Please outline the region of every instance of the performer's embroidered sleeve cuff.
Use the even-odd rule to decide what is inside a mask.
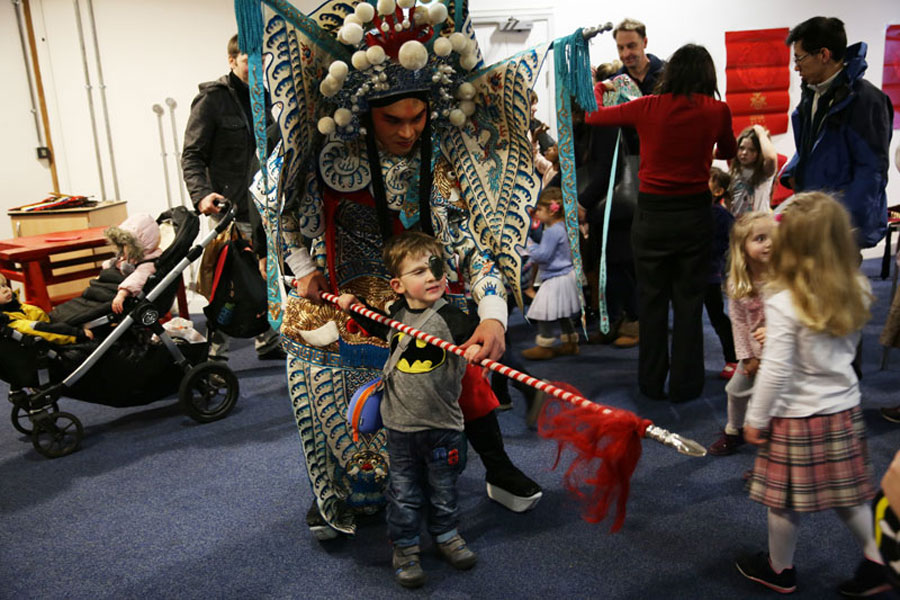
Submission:
[[[499,296],[493,295],[487,295],[482,298],[478,305],[478,315],[481,322],[490,319],[498,320],[506,330],[507,326],[508,308],[505,300]]]
[[[301,278],[306,276],[313,272],[317,269],[317,265],[308,252],[305,247],[296,247],[285,257],[285,261],[290,268],[296,278]]]

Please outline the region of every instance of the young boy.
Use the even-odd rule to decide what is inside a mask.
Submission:
[[[0,326],[8,327],[25,335],[40,337],[55,345],[64,345],[93,339],[93,333],[89,330],[57,322],[51,323],[47,314],[37,306],[21,303],[4,275],[0,274]],[[36,371],[31,363],[33,359],[28,353],[18,352],[19,348],[18,342],[2,338],[0,357],[0,378],[10,384],[9,398],[12,402],[21,395],[20,388],[35,384]]]
[[[387,512],[388,531],[393,547],[393,566],[397,582],[405,587],[420,587],[427,579],[420,565],[419,531],[423,513],[428,517],[428,529],[442,555],[457,569],[470,569],[478,559],[457,532],[457,477],[465,465],[467,445],[462,412],[458,403],[467,360],[351,312],[367,331],[390,341],[391,355],[385,368],[383,396],[380,409],[385,428],[391,468]],[[390,286],[401,298],[389,307],[390,316],[417,329],[460,344],[469,338],[478,324],[477,316],[467,314],[442,299],[447,286],[442,247],[434,238],[419,232],[406,232],[390,239],[384,248],[384,262],[391,276]],[[342,294],[338,302],[344,311],[359,300],[351,294]],[[466,359],[470,359],[480,350],[476,345],[467,348]]]

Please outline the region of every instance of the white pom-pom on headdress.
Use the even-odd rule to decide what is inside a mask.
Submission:
[[[374,19],[375,11],[374,7],[367,2],[360,2],[355,9],[355,15],[360,19],[362,23],[366,23],[370,22]]]
[[[342,83],[331,75],[327,75],[320,84],[319,88],[322,95],[329,98],[335,96],[342,86]]]
[[[366,51],[361,50],[354,52],[351,58],[351,63],[355,69],[361,71],[366,69],[370,67],[371,65],[367,57]]]
[[[361,26],[363,23],[361,19],[354,13],[348,13],[344,18],[344,23],[345,25],[349,23],[355,23]]]
[[[352,121],[353,115],[351,111],[345,108],[338,108],[334,114],[334,121],[337,126],[343,127],[347,125]]]
[[[468,117],[475,113],[476,107],[475,103],[471,100],[462,100],[459,104],[459,109]]]
[[[428,53],[427,49],[422,43],[415,40],[409,40],[402,45],[398,53],[398,59],[401,65],[408,70],[413,71],[420,69],[426,65],[428,61]]]
[[[347,77],[349,72],[349,68],[347,64],[340,60],[335,60],[329,67],[328,71],[329,75],[333,76],[337,81],[343,82]]]
[[[459,32],[454,32],[449,36],[449,40],[452,46],[453,51],[460,53],[464,50],[468,39],[463,33]]]
[[[320,119],[317,124],[317,128],[320,133],[324,135],[329,135],[334,132],[336,128],[335,120],[327,116]]]
[[[452,51],[452,44],[447,38],[443,37],[439,37],[434,41],[433,48],[434,52],[437,56],[442,57],[448,56]]]
[[[404,9],[408,9],[413,7],[416,3],[416,0],[397,0],[397,5]]]
[[[369,47],[366,51],[366,56],[370,64],[374,65],[378,65],[382,63],[386,58],[386,54],[383,47],[376,45]]]
[[[378,0],[377,5],[377,10],[380,15],[389,15],[394,13],[396,9],[396,5],[395,0]]]
[[[467,71],[471,71],[477,64],[478,60],[477,55],[473,54],[464,54],[460,59],[460,66]]]
[[[465,124],[467,118],[463,111],[459,109],[452,109],[449,114],[449,120],[451,124],[457,127],[460,127]]]
[[[474,85],[468,82],[464,82],[457,88],[456,93],[456,97],[462,100],[471,100],[475,96],[476,90]]]
[[[438,2],[428,7],[429,19],[432,25],[444,22],[448,16],[448,9],[443,3]]]
[[[346,23],[340,30],[340,34],[345,42],[346,43],[352,45],[358,44],[362,39],[364,33],[362,26],[356,23]]]

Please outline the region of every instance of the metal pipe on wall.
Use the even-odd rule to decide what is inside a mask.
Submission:
[[[100,181],[101,197],[103,201],[107,200],[102,162],[100,153],[99,138],[97,131],[97,126],[88,63],[81,16],[79,0],[74,0],[74,4],[79,41],[81,51],[86,89],[94,144],[95,154]]]
[[[34,92],[34,83],[29,63],[26,39],[21,13],[21,0],[11,0],[14,6],[18,30],[28,84],[31,107],[31,112],[33,116],[39,146],[43,146],[43,134],[41,128],[37,107],[37,103]]]
[[[45,144],[49,151],[49,164],[54,194],[59,194],[59,183],[49,124],[49,119],[42,79],[40,69],[29,0],[22,0],[22,13],[24,18],[32,61],[31,61],[35,79],[34,81],[41,111],[41,117],[45,139]]]
[[[160,104],[153,104],[152,109],[158,118],[158,127],[160,142],[160,147],[163,166],[163,170],[165,182],[165,186],[167,201],[167,205],[169,209],[173,209],[173,203],[170,188],[170,182],[166,156],[167,156],[162,122],[164,113],[165,112]]]
[[[181,201],[181,205],[190,208],[190,206],[187,202],[186,198],[181,159],[181,153],[175,116],[175,109],[177,105],[176,101],[172,97],[167,97],[164,102],[168,107],[170,112],[173,140],[174,154],[178,175],[178,187]]]
[[[97,34],[97,29],[95,20],[92,0],[87,0],[88,12],[92,30],[98,81],[108,146],[115,199],[120,201],[120,196],[112,137],[108,109],[106,91],[101,62]]]

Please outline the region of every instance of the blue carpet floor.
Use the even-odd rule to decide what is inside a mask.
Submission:
[[[461,481],[461,531],[481,560],[471,572],[459,573],[437,558],[429,540],[425,542],[423,563],[430,580],[422,590],[408,592],[394,585],[383,515],[372,516],[355,538],[319,543],[306,530],[304,516],[311,500],[286,391],[283,364],[257,361],[249,341],[236,342],[230,364],[240,377],[241,399],[233,414],[220,422],[200,426],[181,414],[172,399],[137,408],[117,409],[64,399],[60,407],[79,416],[86,428],[81,450],[59,460],[46,460],[10,425],[0,426],[0,598],[174,598],[606,598],[610,599],[701,598],[759,598],[770,594],[739,576],[731,562],[738,553],[766,549],[765,508],[747,499],[740,476],[753,462],[754,451],[746,447],[733,457],[687,458],[648,440],[633,478],[627,520],[621,532],[609,535],[609,524],[588,525],[563,489],[561,472],[551,470],[556,446],[524,428],[524,404],[514,391],[515,409],[500,415],[508,451],[518,465],[544,486],[544,498],[532,513],[514,515],[485,498],[482,466],[474,451]],[[716,378],[723,365],[717,338],[707,324],[706,348],[707,384],[702,398],[679,405],[642,400],[635,391],[637,350],[584,345],[580,356],[526,365],[536,376],[571,382],[591,399],[628,409],[706,444],[715,440],[725,420],[724,382]],[[863,405],[875,470],[879,478],[900,446],[900,427],[880,418],[878,408],[900,404],[900,351],[895,351],[887,370],[879,371],[881,352],[877,339],[887,311],[890,282],[874,278],[879,264],[865,262],[878,298],[871,324],[864,331]],[[835,585],[851,576],[861,554],[849,533],[832,513],[819,513],[804,518],[797,552],[798,598],[836,598]],[[531,343],[534,331],[518,317],[510,328],[517,352]]]

